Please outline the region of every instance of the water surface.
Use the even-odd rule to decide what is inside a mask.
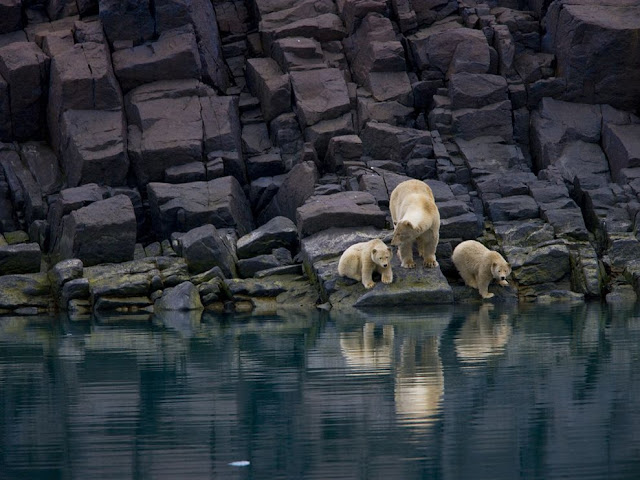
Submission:
[[[299,312],[280,317],[252,316],[203,316],[175,315],[159,318],[123,317],[76,323],[52,318],[0,318],[0,479],[475,479],[640,479],[640,313],[635,306],[615,308],[591,305],[430,307],[418,311],[355,313]]]

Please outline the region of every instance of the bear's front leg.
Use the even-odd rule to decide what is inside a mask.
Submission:
[[[362,282],[363,286],[367,289],[373,288],[375,284],[372,278],[373,266],[365,263],[362,267]]]
[[[388,266],[388,267],[381,269],[381,281],[386,284],[388,284],[392,283],[393,279],[393,275],[392,271],[391,266]]]
[[[413,259],[413,242],[405,242],[400,245],[398,251],[398,255],[401,261],[401,266],[404,268],[415,268],[416,265]]]
[[[438,239],[432,231],[428,231],[417,238],[418,250],[419,254],[423,257],[423,265],[428,268],[434,268],[439,267],[435,255]]]
[[[488,292],[488,287],[491,281],[491,277],[490,277],[481,273],[478,276],[477,281],[478,289],[483,299],[488,299],[492,298],[496,294]]]

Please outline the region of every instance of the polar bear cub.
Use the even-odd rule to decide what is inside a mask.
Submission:
[[[339,260],[338,269],[339,274],[362,282],[365,288],[371,289],[375,284],[371,276],[375,270],[380,273],[382,282],[388,284],[393,281],[393,277],[391,265],[392,251],[386,244],[379,239],[374,239],[367,242],[356,243],[346,249]]]
[[[501,286],[508,286],[507,277],[511,272],[511,268],[507,261],[498,252],[490,250],[478,241],[472,240],[468,240],[462,242],[455,247],[452,254],[452,260],[461,276],[467,285],[473,288],[477,288],[482,297],[486,299],[491,298],[495,295],[488,292],[488,286],[494,278]]]
[[[435,255],[436,249],[439,239],[440,217],[431,188],[421,180],[408,180],[399,184],[393,191],[390,198],[390,211],[394,225],[394,234],[390,245],[398,246],[398,254],[401,261],[401,266],[405,268],[415,268],[413,257],[413,243],[417,242],[419,255],[423,258],[424,266],[434,268],[438,266]]]

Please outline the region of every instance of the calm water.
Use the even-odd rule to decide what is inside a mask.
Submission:
[[[278,317],[204,317],[201,323],[185,315],[148,320],[124,317],[81,323],[52,319],[0,318],[0,479],[493,479],[640,479],[640,313],[636,307],[613,309],[596,305],[531,307],[428,307],[422,312],[339,315],[314,312]]]

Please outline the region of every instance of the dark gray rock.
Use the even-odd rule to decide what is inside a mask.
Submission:
[[[532,219],[523,221],[501,222],[494,223],[494,230],[500,241],[504,246],[530,248],[546,242],[551,242],[554,238],[554,229],[548,224],[539,219]]]
[[[0,246],[0,275],[35,273],[40,272],[41,262],[42,257],[40,248],[37,243],[21,244]]]
[[[91,110],[68,110],[62,115],[60,129],[60,150],[63,161],[63,166],[68,186],[73,187],[83,184],[94,183],[115,186],[125,184],[129,168],[129,160],[125,146],[126,142],[125,121],[123,112],[119,111],[114,112]]]
[[[20,153],[21,157],[39,186],[43,195],[48,195],[59,192],[62,186],[63,179],[61,169],[55,154],[47,144],[43,142],[36,142],[32,141],[21,144],[20,149]]]
[[[134,41],[134,44],[139,44],[152,38],[155,32],[155,27],[151,4],[150,0],[133,0],[126,2],[122,2],[118,0],[99,0],[99,15],[106,35],[111,45],[115,42],[126,40]]]
[[[363,144],[363,153],[375,159],[391,159],[399,162],[403,162],[410,158],[413,151],[416,146],[432,146],[432,140],[429,132],[410,128],[395,127],[391,125],[372,122],[371,121],[361,133],[361,137]]]
[[[196,182],[180,184],[150,183],[148,187],[149,205],[153,227],[156,234],[162,238],[166,238],[173,232],[187,231],[204,224],[210,223],[218,228],[232,227],[236,229],[239,235],[244,235],[253,229],[253,221],[249,204],[237,180],[233,177],[228,176],[205,182]]]
[[[272,148],[268,130],[266,124],[262,122],[258,123],[247,124],[242,127],[242,149],[245,154],[249,156],[256,155],[260,155],[266,152]]]
[[[59,307],[64,310],[67,310],[70,301],[76,299],[90,299],[90,284],[88,279],[84,278],[79,278],[70,280],[63,285],[60,291],[58,302]]]
[[[501,137],[510,142],[513,138],[512,109],[510,100],[494,103],[477,109],[467,108],[452,110],[452,129],[453,133],[465,139],[470,139],[483,136],[496,135]]]
[[[186,79],[191,78],[200,79],[202,67],[193,26],[188,26],[162,32],[157,41],[128,49],[115,51],[112,56],[114,71],[122,87],[125,92],[143,84],[161,80]]]
[[[505,249],[507,260],[510,263],[514,277],[520,285],[526,285],[541,284],[551,282],[556,282],[570,274],[571,270],[569,250],[564,244],[552,244],[532,249],[533,250],[515,248],[511,249]]]
[[[449,96],[451,100],[451,105],[452,109],[471,108],[478,109],[492,104],[508,100],[507,85],[506,79],[502,76],[485,74],[458,73],[450,77],[449,86]]]
[[[61,288],[66,282],[82,278],[83,274],[83,269],[84,267],[82,261],[78,259],[66,259],[68,260],[63,260],[55,264],[53,268],[49,272],[49,277],[54,288],[60,291]]]
[[[360,160],[363,152],[363,147],[362,140],[356,135],[344,135],[331,138],[328,145],[327,153],[324,160],[324,166],[328,172],[336,172],[342,169],[345,162]]]
[[[42,197],[42,192],[37,182],[17,153],[11,150],[0,151],[0,170],[3,171],[5,176],[14,206],[23,212],[27,223],[30,223],[36,220],[45,218],[47,207]]]
[[[10,105],[9,86],[0,73],[0,142],[4,141],[9,142],[12,137],[11,114]]]
[[[53,298],[51,295],[51,286],[46,273],[34,273],[30,274],[6,275],[0,276],[0,309],[14,311],[27,307],[36,308],[39,313],[49,312],[53,310]]]
[[[640,125],[636,124],[626,125],[605,124],[603,131],[603,147],[608,159],[613,179],[617,181],[621,179],[621,170],[625,168],[636,167],[640,166]]]
[[[304,70],[323,68],[327,66],[320,43],[316,39],[301,37],[290,37],[277,40],[271,45],[271,55],[283,71]]]
[[[358,227],[371,226],[383,229],[386,223],[386,214],[379,208],[375,199],[369,192],[341,192],[335,194],[310,197],[297,211],[296,216],[298,229],[300,237],[305,237],[314,233],[333,227]]]
[[[170,167],[165,170],[164,180],[168,183],[186,183],[206,180],[206,169],[204,164],[200,162],[191,162],[193,163]]]
[[[42,136],[45,117],[46,86],[48,81],[50,60],[34,42],[16,42],[0,47],[0,75],[8,84],[9,92],[12,132],[14,138],[21,140]]]
[[[252,258],[242,259],[238,261],[238,273],[241,278],[250,278],[256,276],[257,273],[262,271],[290,265],[293,263],[292,257],[290,251],[285,248],[279,248],[274,250],[271,254],[266,254],[258,255]]]
[[[321,121],[335,118],[349,111],[351,107],[346,83],[342,72],[334,67],[320,70],[292,72],[290,74],[295,102],[295,110],[303,127],[311,126]]]
[[[94,202],[87,206],[74,211],[63,218],[59,252],[62,259],[76,258],[81,260],[85,266],[111,262],[124,262],[132,259],[136,241],[136,221],[134,209],[130,199],[125,195],[118,195],[111,198]]]
[[[334,137],[354,134],[355,132],[351,113],[347,113],[337,118],[320,121],[304,130],[304,134],[305,140],[311,144],[318,158],[323,158],[326,154],[330,140]],[[305,153],[303,156],[304,162],[309,159],[304,157],[307,153],[305,145]],[[308,153],[313,156],[313,152]]]
[[[262,177],[252,182],[249,187],[249,197],[253,211],[256,212],[261,212],[269,203],[278,191],[284,180],[285,175],[280,175],[273,177]]]
[[[555,100],[551,98],[544,98],[539,108],[531,115],[531,148],[538,168],[542,169],[553,163],[561,154],[567,143],[575,141],[581,141],[591,143],[599,143],[600,137],[602,116],[599,106],[573,103]]]
[[[566,81],[566,99],[576,102],[608,104],[618,108],[636,110],[640,105],[640,58],[635,55],[627,55],[636,43],[637,36],[640,32],[640,5],[636,2],[608,2],[601,4],[587,0],[575,0],[569,3],[554,2],[550,5],[546,17],[546,33],[543,44],[557,57],[557,69]],[[583,52],[590,52],[585,58]]]
[[[211,224],[207,224],[200,227],[195,228],[180,236],[179,242],[180,242],[182,255],[186,260],[190,273],[197,274],[207,271],[214,267],[218,266],[226,277],[236,277],[236,257],[235,250],[227,238],[223,235]]]
[[[469,140],[465,140],[461,138],[456,138],[455,141],[461,152],[467,166],[471,172],[471,176],[475,178],[490,173],[509,172],[511,173],[517,171],[530,173],[531,170],[524,157],[522,152],[518,146],[506,142],[500,137],[490,136],[488,137],[481,137]]]
[[[0,35],[22,29],[22,0],[0,0]]]
[[[160,311],[177,311],[198,310],[202,310],[203,307],[198,290],[191,282],[184,282],[176,286],[165,290],[160,298],[154,303],[154,309]]]
[[[528,219],[539,218],[539,206],[532,197],[524,195],[514,195],[514,196],[489,200],[484,203],[487,209],[489,218],[493,221],[502,221]]]
[[[267,58],[254,58],[247,61],[246,71],[247,83],[251,91],[260,101],[260,107],[265,121],[269,122],[281,114],[291,111],[291,86],[288,74],[283,74],[278,65],[273,59]]]
[[[268,50],[272,42],[278,39],[288,37],[298,37],[303,36],[313,38],[321,42],[329,42],[344,39],[346,31],[342,21],[338,16],[332,13],[324,13],[319,15],[300,19],[275,28],[267,24],[264,18],[260,25],[263,43]],[[330,2],[304,2],[306,3],[321,4]]]
[[[304,162],[297,165],[288,173],[278,191],[269,204],[258,218],[258,223],[263,224],[273,218],[280,216],[286,217],[293,221],[296,221],[296,211],[314,192],[315,185],[319,176],[316,166],[313,162]]]
[[[240,259],[250,258],[257,255],[269,254],[274,249],[283,247],[292,251],[296,250],[298,242],[298,234],[296,226],[289,218],[280,216],[274,218],[246,235],[238,239],[236,246],[237,250],[237,254]]]

